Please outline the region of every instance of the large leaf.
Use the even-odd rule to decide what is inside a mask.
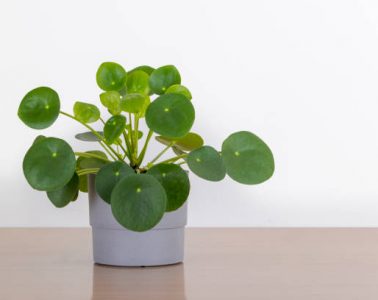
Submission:
[[[212,181],[219,181],[225,178],[226,173],[224,164],[220,155],[213,147],[208,146],[204,146],[189,153],[186,160],[191,171],[200,177],[207,180]]]
[[[156,69],[152,72],[150,76],[149,81],[150,88],[152,92],[159,95],[164,94],[167,89],[171,86],[175,84],[179,84],[181,83],[181,79],[180,74],[174,65],[168,65]]]
[[[94,154],[103,158],[105,159],[102,159],[97,158],[89,157],[91,158],[80,156],[78,157],[77,162],[77,168],[80,170],[85,169],[96,168],[100,168],[106,164],[107,164],[107,157],[105,153],[101,151],[97,150],[90,150],[92,151],[87,151],[84,153],[93,154]]]
[[[204,142],[201,136],[195,133],[191,132],[190,132],[183,137],[178,139],[174,139],[161,136],[155,136],[156,140],[163,144],[168,145],[173,142],[175,142],[174,146],[178,149],[184,151],[191,151],[203,146]]]
[[[104,130],[104,135],[106,140],[108,144],[112,144],[113,143],[120,137],[126,126],[126,119],[124,116],[120,115],[115,115],[117,116],[113,116],[105,123]]]
[[[110,203],[111,199],[111,194],[115,185],[124,177],[130,175],[135,174],[134,170],[130,166],[123,162],[119,161],[116,161],[103,166],[96,175],[95,184],[96,191],[102,199],[108,203]]]
[[[75,138],[82,141],[91,142],[97,142],[102,140],[96,135],[92,132],[89,131],[87,132],[80,133],[75,135]],[[98,134],[101,136],[103,136],[103,132],[101,131],[97,131],[97,135]]]
[[[195,117],[195,112],[192,103],[185,96],[178,94],[167,94],[159,97],[148,106],[146,113],[146,123],[150,129],[159,134],[168,138],[176,139],[185,136],[190,130],[193,124]]]
[[[76,118],[80,121],[84,123],[92,123],[97,121],[100,117],[100,112],[98,108],[94,105],[89,103],[79,102],[79,101],[74,103],[74,114]]]
[[[127,94],[121,101],[121,109],[126,112],[136,114],[141,117],[144,116],[145,112],[147,108],[150,103],[150,98],[146,95],[145,95],[138,93],[133,93],[131,94]]]
[[[49,199],[56,207],[61,208],[67,205],[72,201],[76,200],[78,194],[79,188],[79,178],[78,176],[75,172],[73,176],[71,179],[66,185],[59,189],[54,191],[50,191],[46,193]]]
[[[27,152],[23,161],[23,172],[28,182],[34,189],[46,191],[51,191],[59,189],[68,183],[74,174],[76,162],[75,155],[68,143],[63,140],[56,138],[50,137],[33,144]]]
[[[167,197],[164,189],[157,179],[150,175],[142,174],[134,174],[136,175],[125,176],[114,188],[111,197],[111,204],[112,212],[115,218],[121,225],[130,230],[141,232],[146,231],[154,227],[162,218],[166,209]]]
[[[129,93],[138,93],[148,95],[150,91],[149,82],[149,75],[143,71],[139,70],[137,70],[129,73],[128,74],[127,81],[126,85],[128,94]]]
[[[180,166],[173,164],[159,164],[154,166],[148,170],[148,174],[153,176],[161,183],[165,190],[167,197],[167,204],[166,211],[173,211],[177,209],[183,205],[188,197],[190,189],[190,184],[189,179],[187,174]]]
[[[52,89],[48,87],[40,87],[30,91],[25,95],[20,104],[18,111],[18,115],[21,120],[28,126],[35,129],[43,129],[48,127],[52,125],[56,120],[59,114],[60,110],[60,102],[58,94]]]
[[[274,171],[274,160],[272,152],[266,144],[257,136],[250,132],[245,131],[241,131],[232,134],[223,142],[222,149],[222,157],[224,161],[227,173],[231,178],[240,183],[247,184],[258,184],[264,182],[272,176]]]
[[[121,97],[120,93],[116,91],[108,91],[100,94],[100,99],[101,103],[105,106],[112,115],[117,115],[121,113],[121,106],[120,108]]]
[[[105,62],[100,65],[97,71],[96,76],[96,80],[98,85],[102,90],[107,91],[118,91],[125,87],[127,76],[125,69],[120,65],[116,63],[112,62]]]
[[[175,84],[175,85],[170,86],[166,91],[165,93],[167,94],[171,93],[180,94],[184,95],[188,100],[191,100],[192,98],[192,96],[189,90],[184,86],[179,84]]]

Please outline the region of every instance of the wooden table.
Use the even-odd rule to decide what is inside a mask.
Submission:
[[[91,244],[90,229],[0,229],[0,299],[8,300],[17,299],[27,300],[88,299],[176,299],[239,299],[320,300],[324,299],[341,300],[378,300],[378,229],[188,229],[186,240],[186,257],[184,263],[165,267],[133,268],[107,267],[93,264],[91,260]]]

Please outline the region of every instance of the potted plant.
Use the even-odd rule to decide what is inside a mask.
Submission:
[[[102,91],[99,96],[101,104],[106,108],[109,116],[105,117],[95,105],[83,102],[75,102],[72,114],[61,111],[59,95],[50,87],[39,87],[28,92],[21,101],[18,111],[19,118],[29,127],[39,130],[52,126],[60,114],[81,123],[88,131],[76,135],[77,139],[87,142],[96,142],[102,147],[102,151],[74,152],[68,143],[56,137],[37,136],[24,157],[22,170],[31,188],[46,192],[48,199],[57,207],[63,207],[76,200],[80,192],[89,192],[90,220],[92,228],[94,261],[98,263],[125,266],[142,266],[171,264],[183,261],[184,231],[187,213],[186,201],[189,195],[190,183],[185,166],[197,176],[210,181],[220,181],[227,175],[241,184],[259,184],[270,178],[274,171],[274,160],[271,150],[259,137],[248,131],[236,132],[227,137],[219,150],[204,144],[202,136],[190,131],[195,118],[195,112],[190,91],[182,85],[179,71],[172,64],[155,69],[148,66],[140,66],[128,72],[119,64],[106,61],[99,66],[96,76],[97,83]],[[150,140],[155,133],[157,141],[166,146],[147,164],[144,160]],[[144,120],[149,129],[147,133],[141,132],[139,124]],[[173,157],[163,160],[161,156],[169,150],[173,151]],[[93,128],[92,123],[98,123],[98,129]]]

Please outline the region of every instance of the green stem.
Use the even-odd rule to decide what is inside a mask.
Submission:
[[[96,174],[99,170],[99,168],[87,168],[89,169],[84,169],[77,171],[78,176],[86,175],[89,174]]]
[[[132,148],[126,132],[126,130],[124,130],[123,135],[126,145],[128,153],[128,157],[130,161],[130,163],[132,159],[130,153],[132,153]]]
[[[83,122],[82,122],[79,120],[74,116],[69,114],[62,111],[60,111],[60,113],[80,123],[92,132],[96,137],[100,139],[104,144],[99,143],[104,147],[105,150],[105,146],[104,145],[106,145],[111,152],[113,152],[118,159],[122,160],[122,158],[111,146],[107,144],[102,136],[90,126]]]
[[[171,163],[176,161],[182,158],[184,158],[189,154],[184,153],[186,154],[182,154],[172,158],[166,160],[159,163]]]
[[[139,133],[138,129],[139,125],[139,119],[137,115],[134,115],[134,131],[132,133],[134,132],[134,157],[136,162],[137,162],[138,152],[138,148],[139,138],[138,140]]]
[[[170,148],[177,142],[174,141],[172,142],[170,142],[156,157],[146,165],[151,166],[152,166],[154,162],[155,162]]]
[[[90,153],[80,152],[75,152],[75,155],[78,156],[84,157],[87,158],[94,158],[108,162],[110,162],[110,160],[106,158],[105,157]]]
[[[116,158],[107,148],[104,143],[100,141],[99,144],[100,142],[100,144],[108,154],[111,158],[112,157],[113,160],[117,160],[117,156]]]
[[[147,135],[145,143],[138,158],[138,165],[141,165],[143,161],[148,145],[149,142],[153,134],[153,131],[151,130],[149,130],[148,135]]]
[[[175,164],[179,165],[182,165],[187,163],[187,161],[183,161]]]
[[[104,126],[105,124],[105,122],[101,117],[99,118],[100,120],[103,124]]]

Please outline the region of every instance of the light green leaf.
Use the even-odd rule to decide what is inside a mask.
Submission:
[[[129,73],[131,73],[138,70],[138,71],[142,71],[148,74],[148,75],[152,75],[151,74],[155,69],[151,67],[146,65],[141,65],[143,66],[139,66],[131,70]]]
[[[96,80],[98,85],[102,90],[107,91],[118,91],[124,88],[126,84],[127,75],[125,69],[120,65],[116,63],[112,62],[105,62],[100,65],[97,71],[96,76]]]
[[[101,103],[105,106],[112,115],[117,115],[121,113],[121,106],[120,108],[121,97],[120,93],[116,91],[109,91],[100,94],[100,99]]]
[[[80,121],[84,123],[92,123],[97,121],[100,117],[100,112],[98,108],[95,105],[87,103],[81,102],[75,102],[74,107],[74,114],[76,118]]]
[[[127,94],[121,101],[121,109],[126,112],[136,114],[140,117],[144,116],[146,110],[150,103],[150,98],[146,95],[141,94],[137,93],[132,93],[134,94]]]
[[[193,132],[190,132],[183,137],[178,139],[174,139],[161,136],[155,136],[156,140],[163,144],[168,145],[173,142],[175,142],[174,146],[179,149],[183,151],[191,151],[203,146],[204,142],[201,136]]]
[[[113,116],[105,123],[104,130],[104,135],[106,140],[108,144],[112,144],[113,143],[120,137],[126,126],[126,119],[124,116],[120,115],[115,115],[117,116]]]
[[[189,90],[185,86],[178,84],[176,84],[171,86],[166,90],[165,94],[173,93],[177,94],[181,94],[185,96],[188,100],[191,100],[192,98],[192,96]]]
[[[143,71],[139,70],[129,72],[126,85],[127,87],[127,92],[131,94],[132,93],[138,93],[146,95],[148,95],[150,91],[149,82],[149,75]]]

